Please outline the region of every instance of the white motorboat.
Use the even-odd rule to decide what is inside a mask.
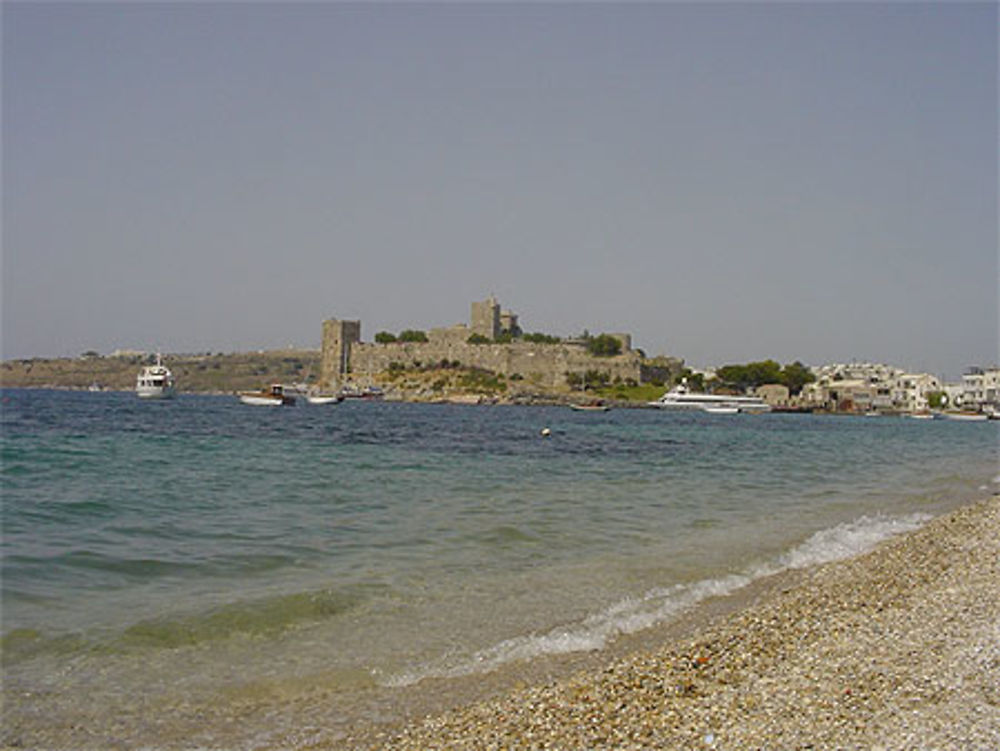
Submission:
[[[318,405],[334,404],[343,401],[344,397],[339,395],[329,395],[313,394],[306,397],[309,404]]]
[[[985,412],[967,411],[947,411],[942,413],[945,418],[950,420],[967,421],[985,421],[989,419],[989,417]]]
[[[295,398],[285,393],[284,385],[279,384],[274,384],[268,389],[263,389],[259,391],[246,391],[236,392],[239,399],[245,404],[256,406],[287,406],[295,404]]]
[[[758,397],[722,395],[698,393],[691,392],[683,381],[655,401],[648,402],[648,406],[664,409],[698,409],[718,414],[724,413],[745,412],[754,413],[769,412],[772,407]]]
[[[162,363],[161,355],[157,353],[155,365],[144,366],[137,377],[136,390],[137,396],[141,398],[160,399],[171,398],[175,392],[175,383],[173,375]]]
[[[571,403],[570,408],[576,411],[597,412],[607,412],[612,408],[599,399],[583,403]]]

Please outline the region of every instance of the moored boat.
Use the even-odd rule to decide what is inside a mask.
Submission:
[[[593,412],[607,412],[612,408],[603,402],[603,400],[596,399],[585,403],[571,403],[570,405],[571,409],[578,411]]]
[[[151,399],[160,399],[171,398],[175,392],[175,382],[171,371],[163,365],[161,355],[157,354],[155,364],[143,367],[137,377],[136,388],[137,397]]]
[[[382,400],[384,396],[384,392],[380,387],[372,385],[362,387],[352,384],[348,384],[341,388],[339,395],[346,399]]]
[[[947,411],[942,413],[945,418],[950,420],[965,421],[985,421],[989,419],[989,417],[985,412],[969,411]]]
[[[733,414],[732,410],[739,412],[758,413],[771,411],[771,407],[759,397],[709,394],[691,392],[683,381],[667,392],[657,400],[648,402],[648,406],[672,410],[695,409],[717,413],[726,413]]]
[[[269,389],[263,389],[259,391],[246,391],[236,392],[239,399],[245,404],[256,406],[287,406],[295,404],[295,398],[285,393],[284,386],[280,384],[272,384]]]
[[[333,395],[311,394],[306,397],[308,403],[315,405],[335,404],[343,401],[343,397],[339,395]]]

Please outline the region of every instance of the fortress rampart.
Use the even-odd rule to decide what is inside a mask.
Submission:
[[[589,354],[583,346],[566,344],[539,344],[516,342],[505,344],[474,344],[450,342],[377,344],[357,343],[351,346],[350,373],[355,378],[370,376],[390,369],[393,364],[405,367],[420,367],[445,361],[484,369],[508,376],[519,375],[529,383],[549,388],[565,385],[567,373],[583,374],[590,369],[608,374],[611,380],[617,379],[639,381],[641,358],[637,353],[631,352],[616,356],[598,358]]]
[[[324,388],[335,389],[350,381],[362,383],[370,382],[374,376],[394,368],[417,368],[443,363],[485,369],[506,377],[519,376],[528,384],[544,388],[565,387],[568,373],[583,376],[590,370],[605,374],[610,381],[640,382],[664,375],[649,367],[641,354],[631,349],[631,335],[613,334],[622,344],[622,354],[600,358],[589,353],[584,342],[536,343],[516,339],[507,343],[494,342],[498,335],[517,327],[517,316],[506,311],[501,315],[496,301],[491,298],[483,302],[472,303],[471,327],[463,325],[429,330],[427,342],[366,343],[361,341],[360,321],[326,320],[323,325],[322,364],[321,382]],[[479,343],[469,343],[471,335],[486,340]]]

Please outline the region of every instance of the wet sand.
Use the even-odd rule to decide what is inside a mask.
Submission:
[[[624,639],[605,652],[525,665],[521,674],[479,678],[477,684],[423,682],[407,712],[410,722],[357,730],[331,745],[326,742],[311,748],[458,749],[936,749],[1000,749],[1000,496],[993,496],[934,520],[918,531],[888,540],[868,554],[760,582],[737,598],[708,604],[667,627]]]

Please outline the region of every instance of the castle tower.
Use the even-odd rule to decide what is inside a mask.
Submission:
[[[501,311],[500,316],[500,328],[502,333],[506,333],[515,336],[520,336],[522,332],[519,325],[517,314],[510,311]]]
[[[346,376],[350,371],[350,353],[352,344],[361,340],[361,321],[353,321],[330,319],[323,322],[320,382],[321,388],[336,389],[342,386]]]
[[[471,314],[470,327],[472,334],[478,334],[494,341],[501,332],[500,319],[500,307],[496,299],[492,296],[483,302],[472,302],[471,307]]]

